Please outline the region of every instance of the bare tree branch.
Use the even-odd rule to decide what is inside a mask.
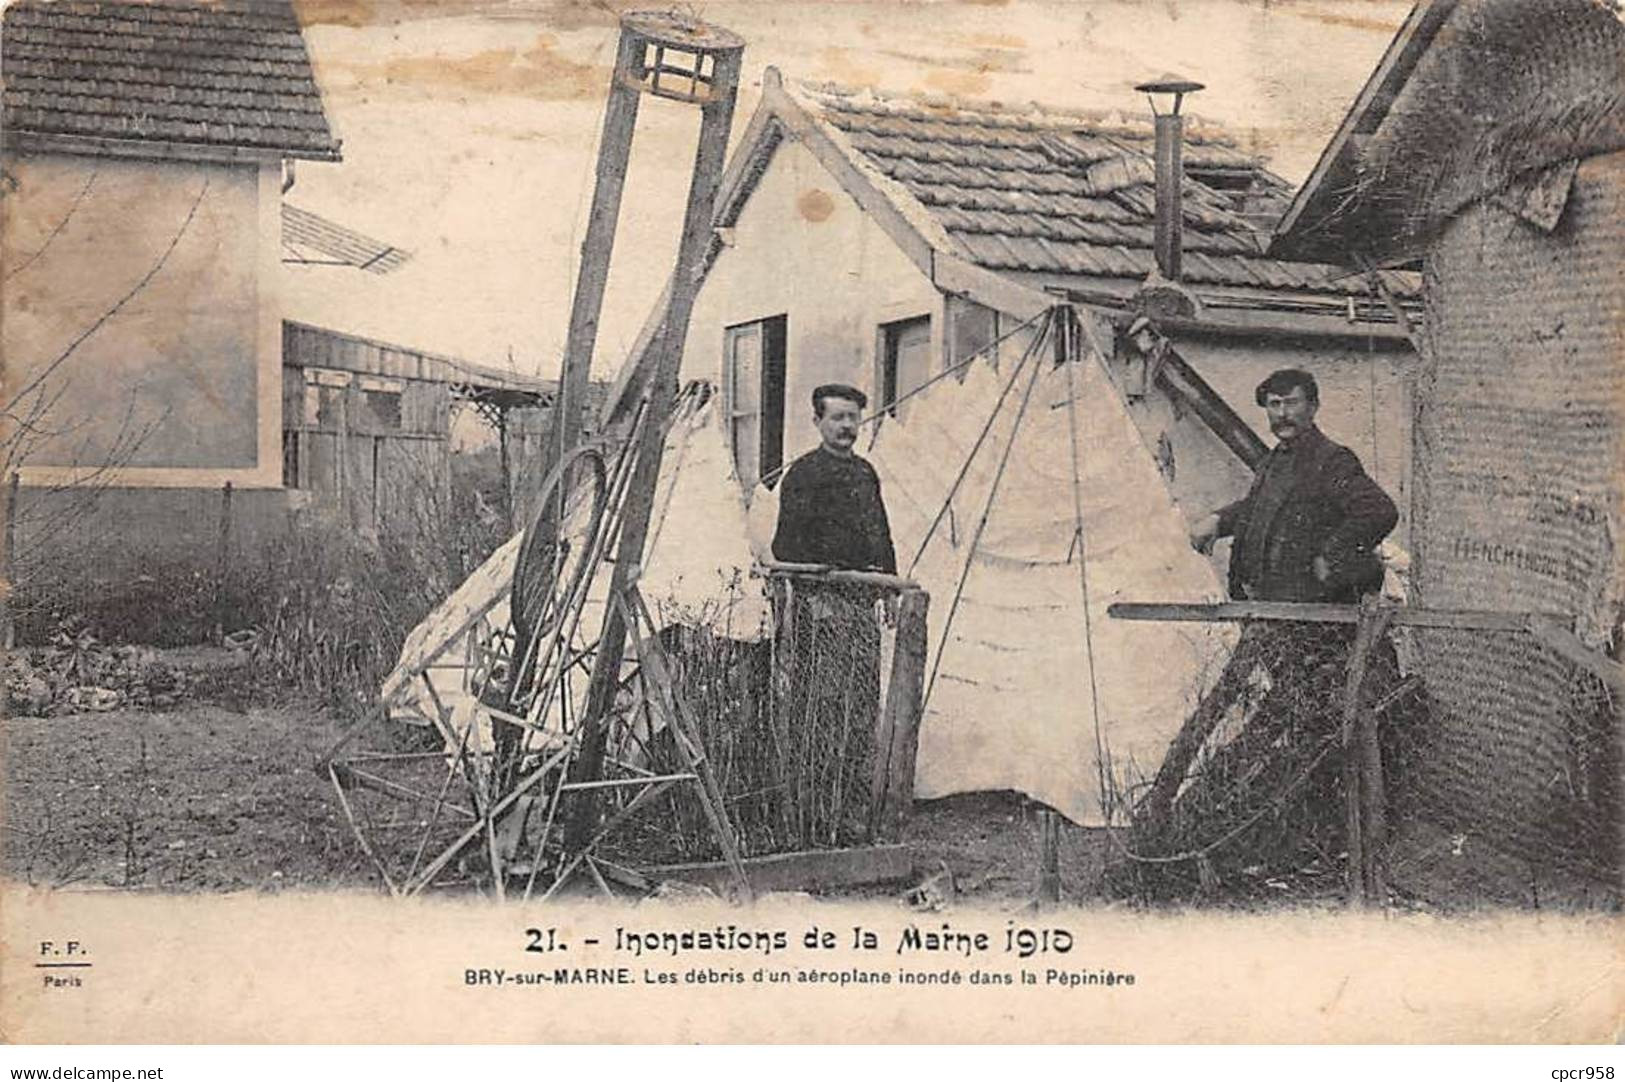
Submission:
[[[161,271],[192,224],[200,204],[210,185],[210,179],[206,177],[185,218],[165,249],[152,266],[114,305],[94,321],[82,332],[55,358],[43,367],[7,404],[6,412],[11,413],[15,404],[34,391],[58,369],[78,348],[112,318]]]
[[[38,249],[6,274],[4,280],[8,281],[29,266],[41,256],[67,225],[77,210],[80,204],[93,185],[99,173],[99,167],[92,171],[86,182],[72,202],[64,216],[53,229]]]

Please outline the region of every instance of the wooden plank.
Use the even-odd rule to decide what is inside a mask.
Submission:
[[[1211,604],[1118,602],[1108,606],[1108,615],[1116,619],[1185,622],[1215,622],[1265,620],[1353,624],[1358,622],[1359,606],[1339,604],[1247,601]],[[1546,614],[1395,607],[1391,612],[1393,625],[1461,630],[1530,631],[1530,621]]]
[[[1224,445],[1251,469],[1256,470],[1268,450],[1256,433],[1202,377],[1170,346],[1156,378],[1157,385],[1187,404]]]
[[[876,747],[877,760],[883,758],[885,768],[875,820],[875,836],[891,841],[901,836],[902,824],[912,808],[915,772],[928,650],[927,615],[930,595],[919,589],[904,591],[898,599],[896,640],[884,711],[876,732],[887,742]]]
[[[1528,621],[1528,629],[1533,636],[1550,649],[1600,678],[1617,694],[1625,695],[1625,666],[1588,646],[1573,633],[1547,616],[1531,615]]]
[[[832,889],[908,879],[913,873],[913,857],[910,848],[900,843],[836,850],[806,851],[747,858],[741,861],[752,887],[759,892]],[[689,882],[718,890],[725,889],[732,875],[727,861],[656,866],[639,869],[651,878]]]
[[[884,587],[904,591],[920,589],[919,583],[911,579],[886,573],[840,569],[821,564],[787,562],[772,560],[763,560],[758,562],[765,571],[831,582]]]

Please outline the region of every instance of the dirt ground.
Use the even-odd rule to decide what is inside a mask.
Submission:
[[[7,720],[0,724],[0,750],[5,770],[3,871],[8,880],[69,889],[191,891],[382,890],[381,881],[356,845],[330,785],[310,767],[343,730],[347,722],[319,709],[292,705],[241,707],[228,702],[194,703],[163,713],[124,711]],[[901,894],[928,878],[937,897],[1014,903],[1034,895],[1038,865],[1036,807],[1017,793],[978,793],[918,804],[903,836],[914,852],[913,880],[859,890],[865,896]],[[1061,864],[1064,896],[1082,902],[1098,894],[1102,855],[1099,834],[1062,825]],[[952,874],[952,890],[945,885],[944,867]]]

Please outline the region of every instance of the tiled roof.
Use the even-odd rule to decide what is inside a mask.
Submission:
[[[190,147],[336,160],[339,146],[330,131],[297,19],[286,0],[243,0],[213,4],[124,0],[16,0],[3,13],[4,125],[9,136],[24,135],[37,140],[98,140],[168,144],[179,157]]]
[[[1154,269],[1155,186],[1150,125],[1108,116],[1068,114],[957,102],[949,105],[822,86],[799,87],[798,96],[874,168],[906,188],[971,260],[989,269],[1067,277],[1143,279]],[[1330,298],[1365,293],[1364,284],[1340,267],[1267,258],[1269,230],[1290,201],[1291,188],[1208,124],[1194,124],[1187,128],[1183,157],[1187,176],[1183,204],[1183,280],[1194,287],[1212,286]],[[1415,275],[1384,272],[1391,290],[1404,297],[1418,294]]]

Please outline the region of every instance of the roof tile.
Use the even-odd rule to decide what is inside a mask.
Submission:
[[[883,172],[901,181],[973,260],[989,268],[1117,278],[1142,278],[1152,270],[1155,197],[1149,130],[1110,117],[1101,120],[976,107],[950,112],[908,99],[850,98],[816,93],[810,96],[822,118],[847,133],[855,150]],[[1246,215],[1230,193],[1212,190],[1188,174],[1184,216],[1187,277],[1202,284],[1337,295],[1351,291],[1347,282],[1329,281],[1327,267],[1283,263],[1263,257],[1259,232],[1270,225],[1262,211],[1286,191],[1281,182],[1260,172]],[[1188,171],[1257,169],[1256,158],[1196,130],[1188,130],[1184,158]],[[1414,297],[1419,285],[1409,275],[1394,291]]]
[[[339,147],[328,126],[297,19],[288,3],[245,0],[205,3],[183,0],[18,0],[4,10],[0,45],[6,53],[7,75],[3,122],[9,131],[41,137],[134,138],[264,151],[291,157],[336,158]]]

